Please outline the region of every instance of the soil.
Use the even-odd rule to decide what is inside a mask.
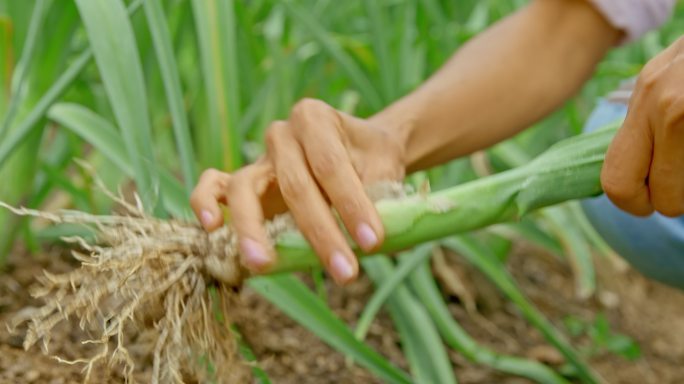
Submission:
[[[684,292],[650,281],[630,269],[624,270],[601,256],[596,258],[599,288],[593,299],[581,300],[575,297],[571,272],[561,259],[529,246],[519,243],[511,257],[508,268],[530,299],[561,329],[567,315],[590,323],[597,313],[604,313],[609,321],[611,330],[632,337],[640,347],[641,357],[633,362],[612,352],[601,351],[590,358],[591,365],[611,384],[652,384],[684,383]],[[238,327],[256,354],[259,363],[274,383],[380,383],[362,368],[352,364],[246,287],[241,295],[242,307],[234,316]],[[537,359],[547,364],[559,366],[564,361],[486,279],[456,255],[447,254],[439,268],[439,279],[446,282],[455,277],[462,283],[458,290],[448,283],[441,284],[451,312],[463,327],[479,342],[497,351]],[[0,383],[79,383],[83,381],[82,365],[67,365],[45,355],[36,347],[24,352],[21,334],[10,333],[3,325],[0,329]],[[28,289],[44,268],[54,272],[66,271],[77,266],[69,257],[50,251],[32,256],[18,250],[10,256],[6,269],[0,276],[0,324],[4,324],[23,308],[40,305],[28,293]],[[344,289],[328,284],[327,298],[330,305],[341,318],[353,326],[372,292],[372,284],[364,277]],[[408,369],[402,355],[397,335],[387,314],[381,312],[369,331],[368,340],[373,347],[402,368]],[[451,356],[460,383],[528,383],[525,379],[502,376],[485,367],[475,365],[453,352]],[[67,358],[82,356],[85,348],[78,342],[85,336],[75,323],[62,325],[51,340],[49,352]],[[98,367],[93,383],[118,383],[124,381],[115,368]],[[146,383],[150,367],[150,361],[139,361],[139,380]],[[585,335],[573,339],[573,344],[582,348],[592,345]]]

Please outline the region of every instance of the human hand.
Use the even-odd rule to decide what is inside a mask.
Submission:
[[[664,215],[673,217],[684,214],[684,36],[646,64],[640,75],[630,101],[628,113],[623,125],[612,142],[607,153],[601,175],[602,186],[606,194],[615,205],[627,212],[640,216],[645,216],[657,211]]]
[[[294,105],[289,120],[272,122],[266,133],[266,154],[257,161],[230,174],[211,169],[204,171],[191,197],[192,208],[206,230],[212,231],[224,224],[220,203],[229,207],[230,222],[237,234],[242,264],[253,272],[265,272],[275,261],[276,255],[268,239],[264,226],[264,219],[289,210],[299,228],[319,257],[323,265],[339,285],[354,280],[358,273],[358,262],[329,206],[333,206],[350,235],[363,251],[370,252],[382,243],[384,236],[383,225],[373,204],[365,192],[364,184],[385,180],[401,180],[404,175],[403,149],[398,139],[377,122],[357,118],[338,111],[319,100],[305,99]]]

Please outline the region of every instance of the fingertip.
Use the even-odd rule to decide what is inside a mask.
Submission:
[[[632,215],[640,217],[646,217],[652,214],[655,210],[649,200],[647,192],[635,193],[626,197],[624,194],[614,194],[606,192],[606,195],[611,202],[617,207],[623,211]]]
[[[375,210],[373,218],[371,221],[371,225],[377,237],[377,241],[376,246],[374,249],[378,249],[383,243],[385,239],[385,230],[384,225],[377,210]]]
[[[223,223],[223,219],[221,213],[207,208],[205,208],[200,210],[198,217],[202,226],[206,231],[210,232],[215,230],[220,227]]]
[[[250,238],[245,237],[240,239],[239,244],[242,264],[251,271],[257,273],[263,273],[270,269],[275,259],[269,247],[266,247],[262,244]]]
[[[384,240],[384,228],[379,215],[373,204],[369,199],[366,202],[362,197],[360,200],[349,202],[339,202],[334,206],[340,215],[345,226],[354,241],[363,252],[368,253],[378,250],[381,246]]]
[[[340,251],[334,251],[330,258],[328,268],[329,272],[337,284],[342,286],[350,283],[355,280],[358,274],[358,264],[355,258],[346,255]]]
[[[368,223],[362,222],[357,226],[356,233],[357,244],[366,252],[370,251],[378,247],[380,241],[376,230],[373,229]]]
[[[605,194],[614,205],[623,211],[636,216],[643,217],[648,216],[655,211],[651,203],[649,187],[644,182],[632,181],[635,179],[622,177],[622,175],[608,168],[604,167],[601,173],[601,185]]]
[[[623,210],[635,216],[640,217],[647,217],[654,213],[655,212],[654,208],[650,205],[644,205],[642,206],[635,206],[623,208]]]
[[[210,211],[206,209],[202,209],[200,212],[200,220],[202,224],[205,228],[211,226],[214,222],[214,216]]]
[[[652,201],[653,211],[657,211],[664,216],[672,218],[678,217],[684,215],[684,202],[681,197],[678,199],[673,197],[666,194],[660,194],[652,197]]]
[[[684,209],[681,208],[683,207],[677,207],[675,208],[669,208],[661,210],[657,210],[663,215],[669,218],[676,218],[681,216],[684,215]]]

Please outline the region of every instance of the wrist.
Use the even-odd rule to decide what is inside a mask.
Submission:
[[[381,130],[386,136],[388,140],[394,143],[400,152],[401,165],[406,173],[415,171],[415,165],[418,160],[415,149],[415,141],[420,124],[419,125],[421,107],[416,103],[406,99],[401,99],[383,110],[372,116],[368,120],[371,124]]]

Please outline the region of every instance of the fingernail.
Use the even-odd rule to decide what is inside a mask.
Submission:
[[[200,216],[202,223],[205,227],[211,225],[213,221],[214,217],[212,213],[207,210],[202,210],[200,214]]]
[[[244,258],[243,260],[245,265],[249,268],[254,268],[258,269],[263,267],[269,263],[270,259],[261,245],[255,241],[247,238],[240,241],[241,252]]]
[[[337,281],[342,283],[346,282],[352,278],[354,274],[353,268],[351,264],[348,260],[342,253],[338,252],[334,252],[331,259],[330,264],[331,271],[334,277]]]
[[[376,246],[378,240],[377,236],[373,230],[369,225],[365,223],[360,223],[357,228],[357,237],[359,241],[359,245],[365,250],[369,250]]]

